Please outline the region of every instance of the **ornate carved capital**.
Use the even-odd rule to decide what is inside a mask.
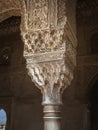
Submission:
[[[73,78],[73,72],[75,64],[75,54],[76,56],[75,47],[76,47],[74,43],[72,43],[72,42],[67,34],[66,27],[66,21],[67,23],[66,15],[65,0],[35,0],[21,0],[22,6],[23,7],[21,29],[22,34],[25,45],[24,46],[24,56],[26,59],[28,72],[33,81],[41,90],[43,94],[43,104],[61,104],[61,94],[63,91],[70,83]]]

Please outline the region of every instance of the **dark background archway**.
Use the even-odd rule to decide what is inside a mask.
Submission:
[[[96,80],[92,87],[90,95],[90,104],[91,102],[90,111],[90,119],[91,123],[90,121],[91,125],[91,130],[97,130],[98,128],[98,80]]]

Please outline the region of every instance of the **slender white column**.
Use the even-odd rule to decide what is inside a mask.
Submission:
[[[61,126],[61,105],[55,105],[51,104],[53,105],[44,105],[44,111],[43,109],[44,115],[43,119],[44,117],[44,130],[60,130]]]

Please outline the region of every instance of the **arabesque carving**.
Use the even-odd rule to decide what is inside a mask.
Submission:
[[[23,8],[21,9],[23,10],[22,14],[21,33],[25,44],[24,47],[24,56],[26,60],[26,64],[28,71],[28,73],[38,88],[40,88],[43,94],[43,103],[46,104],[61,104],[61,94],[66,87],[69,86],[73,78],[73,72],[76,62],[76,45],[74,45],[66,33],[66,24],[67,20],[66,15],[65,0],[36,0],[38,1],[32,0],[20,0]]]
[[[28,22],[27,20],[28,24],[27,22],[28,26],[28,28],[32,28],[36,29],[47,28],[48,24],[47,25],[48,21],[47,23],[48,19],[48,14],[47,16],[48,12],[48,4],[47,0],[39,0],[35,1],[33,0],[29,0],[31,1],[27,1],[27,16]]]
[[[63,40],[64,38],[64,33],[63,31],[65,30],[60,29],[62,30],[53,29],[49,30],[50,29],[46,30],[42,30],[33,32],[28,32],[23,34],[23,37],[25,41],[25,52],[29,53],[28,52],[30,53],[28,54],[32,53],[30,54],[40,53],[51,52],[61,50],[65,50],[65,41]]]

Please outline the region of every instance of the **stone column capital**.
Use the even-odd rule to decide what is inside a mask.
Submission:
[[[63,91],[66,87],[70,85],[71,80],[73,79],[73,72],[75,64],[75,54],[76,56],[75,50],[75,46],[67,35],[66,24],[67,26],[67,20],[66,11],[65,0],[36,0],[38,1],[32,0],[20,0],[22,5],[22,15],[21,32],[24,42],[24,56],[26,60],[26,66],[28,70],[28,74],[29,74],[32,80],[41,91],[43,95],[43,104],[62,104],[61,97]]]
[[[43,97],[42,103],[44,108],[43,110],[44,114],[44,129],[47,130],[53,129],[60,130],[61,120],[61,113],[62,97],[62,93],[67,86],[69,86],[73,78],[73,72],[76,62],[76,44],[73,39],[74,38],[71,38],[73,34],[72,34],[67,21],[66,8],[66,1],[64,0],[19,0],[21,1],[22,13],[21,11],[22,16],[21,27],[21,34],[23,38],[24,42],[24,56],[26,60],[26,66],[29,74],[32,80],[39,89],[41,90]]]

